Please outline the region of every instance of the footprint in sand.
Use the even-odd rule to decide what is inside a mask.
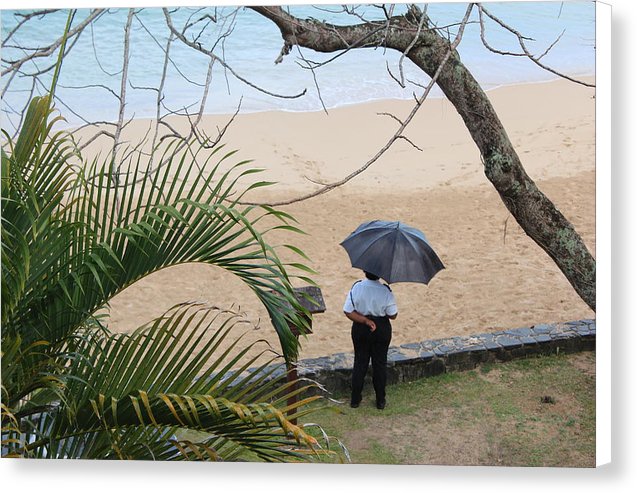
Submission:
[[[308,160],[307,160],[303,162],[303,164],[306,169],[318,171],[318,167],[316,161]]]

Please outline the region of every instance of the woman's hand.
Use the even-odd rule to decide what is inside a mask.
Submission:
[[[356,310],[351,312],[344,312],[347,318],[348,318],[354,322],[367,325],[370,329],[373,333],[376,329],[376,325],[374,321],[357,312]]]

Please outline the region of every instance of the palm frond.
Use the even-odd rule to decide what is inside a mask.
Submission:
[[[23,452],[45,457],[102,457],[135,458],[162,457],[180,452],[189,460],[197,457],[218,460],[234,460],[247,453],[264,460],[305,459],[325,453],[314,438],[286,417],[320,397],[310,397],[290,406],[286,405],[288,397],[309,388],[295,389],[279,378],[272,378],[277,366],[271,365],[275,355],[262,365],[262,372],[243,372],[254,365],[260,354],[247,358],[246,354],[254,345],[240,346],[241,337],[224,341],[245,322],[236,313],[196,304],[182,304],[131,335],[112,334],[80,339],[68,351],[80,356],[71,361],[66,386],[67,399],[72,399],[76,412],[71,416],[60,412],[44,413],[34,418],[28,435],[34,438],[25,448]],[[190,443],[177,439],[181,430],[197,430],[205,434],[206,440]],[[265,395],[271,402],[254,399]],[[241,359],[246,362],[234,370]],[[227,342],[228,348],[221,348],[222,342]]]

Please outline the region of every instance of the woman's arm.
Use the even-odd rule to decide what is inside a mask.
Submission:
[[[370,327],[370,329],[372,332],[376,330],[376,326],[374,322],[363,315],[356,311],[350,312],[344,312],[347,318],[354,322],[364,324]]]

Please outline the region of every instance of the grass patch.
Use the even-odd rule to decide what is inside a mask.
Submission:
[[[329,435],[338,437],[348,447],[353,463],[539,466],[595,467],[595,352],[534,358],[488,365],[473,371],[452,373],[387,387],[388,407],[383,411],[376,410],[372,389],[367,387],[360,408],[350,410],[348,396],[342,396],[341,414],[323,410],[312,414],[307,420],[321,424]]]
[[[362,451],[359,457],[359,463],[370,464],[400,464],[400,460],[393,453],[390,448],[376,440],[371,440],[366,449]]]

